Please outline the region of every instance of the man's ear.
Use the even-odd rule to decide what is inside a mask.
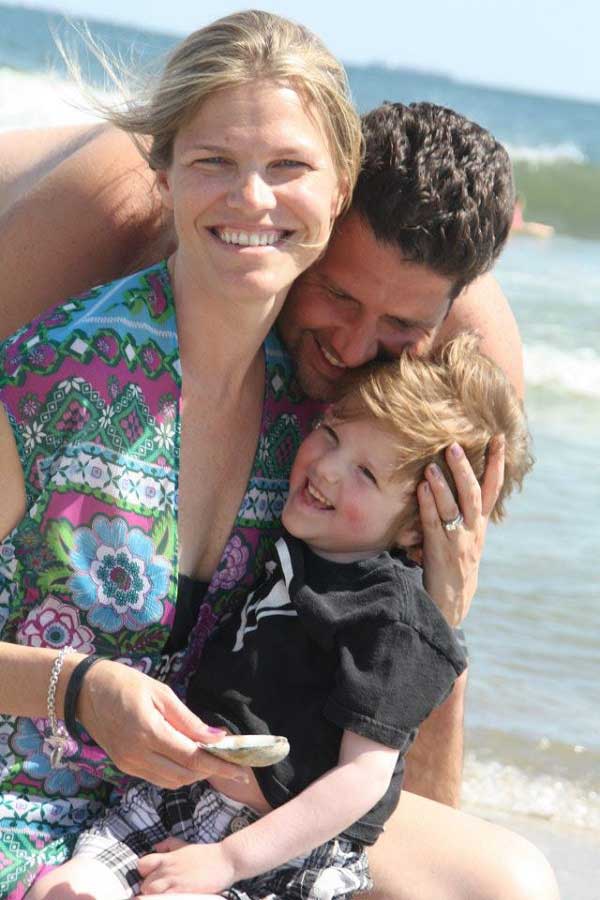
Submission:
[[[156,169],[156,184],[163,204],[165,208],[172,210],[174,207],[172,195],[171,180],[171,175],[169,169]]]

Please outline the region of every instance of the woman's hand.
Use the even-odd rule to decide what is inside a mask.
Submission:
[[[89,734],[121,771],[166,788],[176,788],[213,775],[245,781],[247,777],[242,768],[223,761],[198,749],[197,742],[213,742],[223,736],[225,732],[208,727],[183,704],[169,687],[132,668],[117,662],[102,660],[89,671],[84,680],[77,707],[77,717]]]
[[[417,491],[423,531],[423,551],[424,585],[450,624],[455,627],[460,624],[468,612],[477,587],[479,565],[482,556],[488,520],[502,486],[504,475],[504,436],[498,435],[492,440],[483,481],[480,486],[462,449],[456,443],[447,450],[446,458],[456,483],[459,497],[459,508],[441,472],[430,466],[426,473],[426,481],[420,484]],[[461,512],[464,522],[455,530],[447,532],[442,523],[453,520]]]
[[[223,843],[197,844],[189,844],[176,838],[170,837],[156,845],[157,852],[141,858],[138,864],[138,871],[144,879],[141,885],[141,895],[187,894],[219,894],[231,886],[235,880],[234,868],[227,854]]]

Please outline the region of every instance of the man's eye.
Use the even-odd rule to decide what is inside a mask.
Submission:
[[[373,473],[368,467],[364,466],[359,466],[360,470],[365,477],[369,480],[376,486],[378,485],[377,479]]]
[[[214,166],[227,164],[228,160],[223,157],[215,156],[210,157],[201,157],[194,160],[195,164]]]

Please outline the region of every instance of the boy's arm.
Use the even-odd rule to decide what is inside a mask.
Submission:
[[[165,893],[171,891],[220,892],[235,882],[269,871],[296,857],[307,854],[316,847],[338,835],[372,808],[388,789],[399,752],[345,730],[342,741],[338,765],[322,776],[296,797],[249,826],[227,837],[218,844],[182,846],[179,842],[165,841],[162,849],[173,847],[173,852],[153,854],[143,858],[137,867],[144,878],[143,893]]]

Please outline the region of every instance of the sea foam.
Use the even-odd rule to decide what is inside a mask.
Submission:
[[[467,806],[476,806],[482,809],[487,808],[512,814],[516,813],[543,819],[567,826],[574,826],[600,832],[600,794],[568,779],[545,774],[531,775],[514,766],[501,764],[497,761],[480,761],[472,754],[467,754],[465,761],[462,803]]]
[[[572,394],[590,398],[600,397],[600,354],[590,347],[579,348],[571,351],[561,350],[548,344],[542,342],[524,345],[525,376],[528,386],[545,387]]]
[[[83,97],[75,84],[51,72],[45,74],[20,72],[9,68],[0,68],[0,131],[12,129],[65,125],[97,121],[98,117],[89,108],[89,102]],[[108,95],[98,93],[104,100]]]
[[[507,142],[505,145],[513,161],[525,162],[531,165],[552,165],[559,162],[570,162],[580,164],[584,164],[589,161],[584,153],[575,143],[565,142],[555,145],[542,144],[534,146],[513,145]]]

